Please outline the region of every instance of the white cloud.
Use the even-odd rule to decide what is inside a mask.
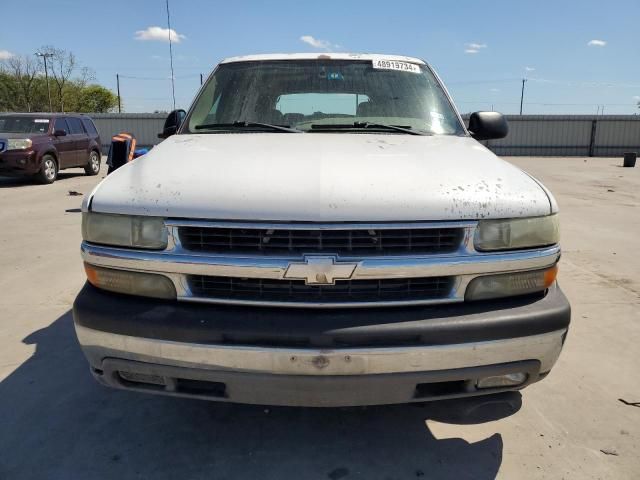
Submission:
[[[640,97],[639,95],[635,95],[634,97],[633,95],[633,99],[637,101],[640,101]]]
[[[535,67],[525,66],[525,71],[530,72],[537,70],[534,68]]]
[[[6,50],[0,50],[0,60],[6,60],[14,56],[15,55]]]
[[[466,47],[464,51],[464,52],[468,54],[474,54],[478,53],[481,49],[487,48],[487,44],[473,43],[468,43],[464,45]]]
[[[496,88],[491,88],[490,91],[495,93],[500,92],[500,89]]]
[[[310,35],[304,35],[300,37],[301,41],[317,49],[330,50],[335,47],[340,47],[337,45],[333,45],[330,41],[317,39]]]
[[[586,44],[589,46],[593,46],[602,47],[606,46],[607,42],[603,40],[595,39],[591,40]]]
[[[173,43],[178,43],[186,38],[186,36],[178,33],[173,29],[164,28],[156,26],[151,26],[144,30],[135,31],[135,39],[145,41],[161,41],[168,42],[170,38]]]

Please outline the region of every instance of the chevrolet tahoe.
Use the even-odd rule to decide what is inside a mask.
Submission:
[[[302,406],[341,406],[403,403],[482,395],[523,388],[547,376],[561,353],[570,321],[570,307],[556,280],[560,256],[558,206],[551,193],[536,179],[495,155],[479,141],[507,135],[507,121],[496,112],[473,112],[466,127],[436,72],[422,60],[400,55],[328,54],[279,54],[238,57],[223,60],[204,83],[188,112],[172,111],[161,135],[165,140],[144,156],[110,174],[84,199],[81,252],[88,280],[73,304],[75,330],[94,377],[104,385],[137,391],[241,403]]]

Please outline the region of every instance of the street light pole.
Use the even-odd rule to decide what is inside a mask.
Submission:
[[[520,115],[522,115],[523,107],[523,101],[524,93],[525,83],[527,80],[523,78],[522,81],[521,99],[520,106]]]
[[[175,91],[175,80],[173,62],[171,33],[172,33],[171,27],[170,16],[169,4],[169,0],[166,0],[167,22],[169,32],[168,33],[169,45],[170,57],[171,79],[172,92],[173,104],[173,110],[177,109],[176,108]]]
[[[52,102],[49,83],[48,75],[47,62],[47,58],[55,55],[52,53],[46,53],[36,52],[35,56],[42,57],[44,61],[45,75],[48,94],[48,98],[49,102],[50,112],[53,112],[52,107]]]
[[[121,103],[120,88],[119,75],[117,72],[116,76],[117,84],[117,90],[118,108],[118,113],[121,113]]]

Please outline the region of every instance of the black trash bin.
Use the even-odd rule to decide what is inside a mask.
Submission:
[[[124,132],[113,136],[108,156],[107,163],[109,167],[108,175],[128,162],[132,161],[134,159],[134,155],[136,144],[136,137],[132,134]]]
[[[636,162],[637,154],[636,152],[626,152],[624,153],[624,157],[623,166],[626,167],[635,167]]]

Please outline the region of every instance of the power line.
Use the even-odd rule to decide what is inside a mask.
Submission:
[[[574,81],[558,80],[554,80],[539,78],[529,78],[529,80],[536,82],[567,86],[572,87],[580,86],[581,87],[605,87],[628,88],[640,88],[640,84],[634,84],[620,83],[605,81],[596,82]]]
[[[589,103],[565,103],[543,102],[524,102],[524,105],[553,106],[595,106],[599,105],[612,106],[634,106],[637,104],[633,102],[625,103],[601,103],[603,102],[595,103],[597,102]],[[500,105],[519,105],[519,102],[507,102],[497,101],[494,99],[489,100],[462,101],[456,100],[455,103],[458,104],[473,104],[492,103]]]
[[[122,75],[121,73],[120,77],[122,78],[138,80],[161,80],[165,81],[170,79],[170,77],[146,77],[127,75]]]
[[[484,80],[457,81],[447,81],[446,84],[449,85],[468,85],[481,84],[504,83],[508,83],[517,82],[521,80],[520,78],[508,78],[506,79]]]
[[[149,77],[145,76],[127,75],[122,75],[121,73],[120,77],[123,78],[138,80],[164,81],[171,79],[171,77]],[[173,78],[181,79],[190,78],[198,78],[200,74],[196,73],[195,74],[191,74],[174,76]]]
[[[553,80],[549,79],[528,77],[526,81],[531,81],[539,83],[543,83],[573,87],[579,86],[582,87],[605,87],[628,88],[640,88],[640,84],[618,83],[617,82],[601,81],[588,82],[582,81],[560,80]],[[508,78],[504,79],[484,80],[454,81],[446,81],[447,86],[454,85],[472,85],[481,84],[504,83],[511,83],[520,82],[523,78]]]

